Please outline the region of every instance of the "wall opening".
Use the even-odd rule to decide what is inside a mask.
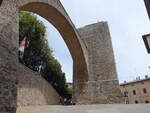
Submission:
[[[49,22],[58,30],[67,46],[72,57],[73,63],[73,90],[74,88],[73,95],[73,101],[76,103],[80,102],[85,99],[82,99],[83,96],[87,96],[88,95],[84,93],[85,87],[86,89],[85,85],[88,80],[88,58],[87,51],[81,39],[80,38],[80,34],[79,36],[78,32],[72,22],[68,15],[65,11],[62,5],[59,1],[57,2],[43,1],[41,2],[30,1],[28,2],[24,2],[21,4],[19,4],[19,10],[22,11],[28,11],[39,15],[45,19]]]
[[[19,14],[19,59],[20,63],[21,63],[29,68],[39,74],[36,74],[44,78],[49,84],[53,86],[53,88],[57,91],[60,96],[60,104],[65,105],[73,105],[72,98],[73,89],[72,84],[72,63],[72,59],[68,49],[66,45],[65,46],[65,42],[58,38],[62,38],[61,36],[54,26],[53,26],[43,18],[36,14],[30,12],[24,11],[20,11]],[[64,70],[65,68],[65,72],[64,73],[62,69],[62,65]],[[53,49],[51,45],[53,43],[55,43],[57,44],[53,44]],[[67,74],[69,76],[66,81]],[[53,41],[52,37],[53,38],[55,39]],[[65,56],[60,56],[60,55],[64,55]],[[69,65],[66,63],[70,63]],[[58,58],[59,60],[55,59]]]

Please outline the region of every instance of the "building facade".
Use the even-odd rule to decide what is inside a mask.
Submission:
[[[147,77],[149,76],[145,76],[145,79],[142,79],[138,78],[134,81],[130,82],[125,82],[122,84],[120,84],[120,88],[124,96],[124,103],[127,104],[131,104],[146,103],[150,103],[150,78]]]

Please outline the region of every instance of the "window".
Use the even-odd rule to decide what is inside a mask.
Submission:
[[[131,86],[134,86],[134,84],[131,84]]]
[[[143,88],[143,93],[146,94],[147,92],[146,88]]]
[[[149,101],[145,101],[145,103],[149,103]]]
[[[136,95],[136,91],[134,89],[133,91],[133,95]]]
[[[124,97],[128,97],[128,92],[126,90],[124,93]]]
[[[141,82],[141,84],[144,84],[144,82]]]
[[[138,104],[138,102],[139,101],[135,100],[135,104]]]

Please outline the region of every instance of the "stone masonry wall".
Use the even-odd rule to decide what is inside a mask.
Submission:
[[[39,73],[34,72],[28,68],[20,64],[17,78],[18,78],[17,92],[18,92],[17,103],[18,106],[22,106],[37,105],[58,105],[60,99],[58,94],[52,86],[38,74]]]
[[[3,113],[7,112],[8,113],[15,113],[16,109],[17,101],[17,83],[16,74],[18,67],[17,63],[17,59],[18,53],[17,55],[18,48],[17,48],[18,32],[18,17],[16,5],[14,2],[14,0],[3,0],[3,2],[1,6],[0,7],[0,112]]]
[[[86,26],[80,29],[79,30],[80,35],[87,48],[88,52],[89,62],[89,69],[88,88],[89,96],[91,103],[98,103],[102,104],[115,103],[121,103],[122,101],[122,97],[121,92],[119,88],[119,86],[116,69],[114,56],[113,51],[112,44],[111,40],[108,26],[106,22],[101,22],[99,23],[98,23]]]

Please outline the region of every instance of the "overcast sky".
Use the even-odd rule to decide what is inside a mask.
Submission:
[[[130,81],[135,79],[135,77],[139,76],[143,77],[147,74],[149,74],[150,76],[150,69],[147,67],[150,67],[150,56],[147,52],[144,45],[142,38],[142,35],[150,33],[150,24],[143,0],[61,0],[61,1],[72,20],[75,25],[77,28],[82,27],[86,25],[102,21],[107,21],[109,25],[114,51],[117,66],[117,70],[120,83],[121,82],[125,80]],[[71,82],[72,80],[72,59],[68,50],[62,38],[55,28],[47,22],[42,19],[42,20],[45,24],[47,27],[47,35],[49,43],[54,52],[53,53],[55,57],[59,60],[62,65],[62,69],[66,74],[67,81]]]

